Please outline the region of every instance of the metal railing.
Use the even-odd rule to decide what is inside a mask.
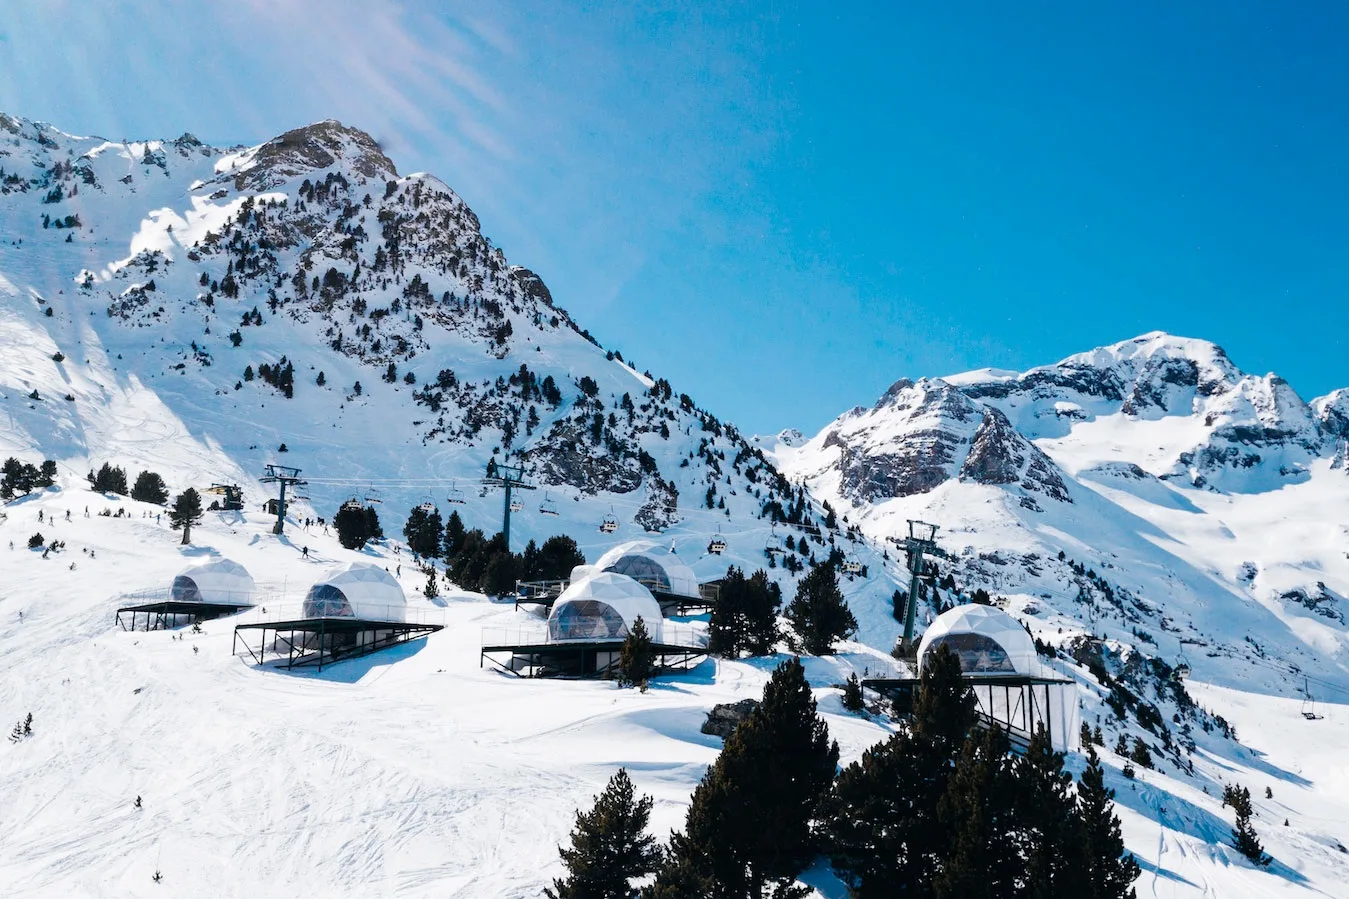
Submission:
[[[481,637],[481,646],[527,646],[548,645],[564,647],[571,643],[602,642],[610,638],[557,640],[551,638],[547,625],[540,624],[499,627],[483,627]],[[706,631],[694,625],[663,621],[658,634],[652,634],[652,642],[662,645],[693,649],[706,649],[708,642]],[[616,637],[611,640],[616,644],[622,644],[624,637]]]
[[[356,615],[324,615],[312,614],[312,608],[307,611],[305,601],[258,602],[249,614],[249,623],[272,623],[321,617],[384,621],[399,623],[442,626],[446,623],[445,610],[433,609],[397,604],[380,605],[360,604]]]

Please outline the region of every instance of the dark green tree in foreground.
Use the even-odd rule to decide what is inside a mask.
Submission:
[[[624,642],[620,655],[620,669],[619,682],[624,686],[635,686],[645,693],[650,678],[654,675],[652,642],[643,618],[638,616]]]
[[[1093,745],[1087,744],[1088,765],[1080,777],[1077,792],[1078,813],[1082,821],[1088,860],[1091,895],[1099,899],[1133,899],[1135,893],[1131,885],[1140,873],[1140,868],[1133,856],[1125,851],[1119,820],[1113,809],[1114,791],[1105,786],[1103,768]]]
[[[761,899],[769,889],[776,898],[800,895],[793,886],[796,877],[813,861],[820,849],[814,826],[836,770],[838,750],[821,718],[799,659],[788,659],[777,668],[765,688],[761,704],[728,736],[723,750],[695,790],[683,833],[672,834],[669,852],[648,895],[660,899],[679,897],[706,899]]]
[[[626,771],[621,768],[611,779],[589,812],[578,812],[571,836],[571,847],[559,849],[567,874],[565,878],[555,880],[552,888],[544,891],[550,899],[629,899],[633,894],[632,881],[655,871],[661,853],[654,838],[645,833],[653,801],[650,796],[636,797],[634,787]]]
[[[828,655],[833,653],[833,644],[838,640],[851,636],[857,629],[857,622],[847,605],[838,586],[837,572],[831,564],[822,563],[813,567],[800,583],[794,598],[784,612],[804,651],[813,655]]]
[[[191,543],[190,536],[191,527],[201,521],[203,512],[200,494],[193,488],[189,487],[179,494],[169,512],[170,523],[173,530],[182,530],[183,534],[181,545],[187,545]]]

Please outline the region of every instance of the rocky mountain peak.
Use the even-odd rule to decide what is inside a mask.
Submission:
[[[399,177],[395,165],[385,154],[380,146],[368,133],[335,120],[326,120],[288,131],[257,147],[234,172],[236,190],[262,190],[275,186],[304,173],[324,170],[341,163],[345,169],[362,178],[373,181],[383,181]]]

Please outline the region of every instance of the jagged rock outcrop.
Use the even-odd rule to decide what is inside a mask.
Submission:
[[[960,479],[993,485],[1016,485],[1029,493],[1037,493],[1059,502],[1073,502],[1068,489],[1053,462],[1041,451],[1016,431],[1004,414],[997,409],[989,408],[985,412],[959,473]],[[1039,507],[1032,496],[1022,495],[1022,505],[1038,511]]]

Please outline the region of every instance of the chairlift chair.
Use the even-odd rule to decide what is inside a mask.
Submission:
[[[466,501],[463,489],[458,488],[453,481],[448,492],[447,498],[447,502],[451,504],[465,504]]]
[[[1308,681],[1304,676],[1304,696],[1301,711],[1302,716],[1306,719],[1311,721],[1320,720],[1324,717],[1317,713],[1315,707],[1315,701],[1310,691]]]
[[[860,561],[853,558],[848,558],[844,560],[842,567],[845,573],[850,576],[857,575],[861,575],[863,566]]]
[[[1179,683],[1185,681],[1189,676],[1191,672],[1191,668],[1182,648],[1177,664],[1173,669],[1171,676],[1172,680]]]
[[[380,491],[373,487],[372,483],[365,492],[364,499],[367,504],[382,504],[382,495]]]
[[[428,513],[436,511],[436,506],[434,500],[430,494],[427,494],[419,504],[417,508],[422,511]]]
[[[719,555],[723,554],[727,547],[727,543],[720,534],[719,529],[716,535],[711,541],[708,546],[708,553],[715,555]]]
[[[776,532],[775,526],[771,532],[767,540],[765,547],[765,553],[771,556],[775,554],[780,554],[785,551],[782,539]]]
[[[509,504],[509,507],[512,512],[519,512],[523,510],[524,506],[523,501],[517,498],[513,498]]]
[[[540,514],[555,517],[559,515],[556,505],[552,502],[546,490],[544,499],[539,508]]]
[[[616,517],[613,513],[613,508],[611,505],[610,513],[604,516],[599,528],[600,532],[607,534],[611,534],[618,530],[619,524]]]

